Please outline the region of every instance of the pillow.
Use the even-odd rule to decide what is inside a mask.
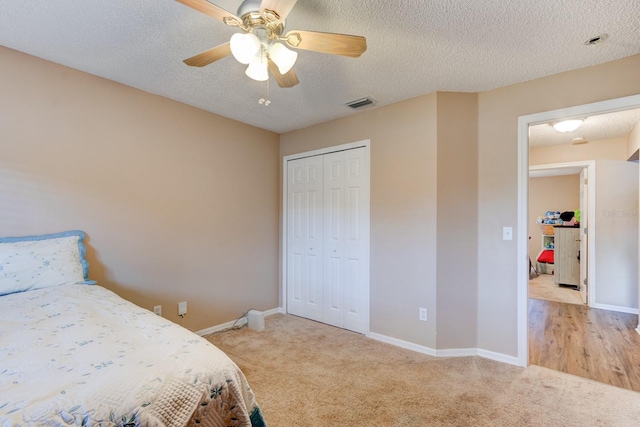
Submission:
[[[75,230],[54,234],[37,236],[15,237],[0,238],[0,295],[68,284],[95,284],[96,282],[88,279],[88,263],[85,258],[86,250],[84,243],[86,233]]]

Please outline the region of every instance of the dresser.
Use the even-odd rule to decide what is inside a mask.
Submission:
[[[559,226],[554,228],[555,260],[555,272],[554,281],[556,285],[565,285],[579,287],[580,283],[580,263],[578,258],[580,249],[580,229],[571,227],[561,227]]]

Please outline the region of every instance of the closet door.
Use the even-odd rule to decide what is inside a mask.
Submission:
[[[323,311],[322,275],[323,271],[323,247],[322,231],[323,225],[322,217],[323,207],[323,162],[322,155],[290,161],[288,162],[287,215],[287,290],[288,313],[308,318],[313,320],[322,321]]]
[[[359,148],[324,155],[324,273],[323,277],[324,299],[324,322],[336,326],[359,332],[367,332],[369,315],[369,224],[368,175],[365,148]]]
[[[369,192],[367,151],[365,147],[287,161],[287,208],[286,215],[287,245],[286,254],[287,312],[296,315],[362,333],[367,333],[369,329]]]

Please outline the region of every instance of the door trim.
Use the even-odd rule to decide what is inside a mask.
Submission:
[[[528,298],[527,294],[528,286],[528,233],[527,229],[528,205],[529,151],[529,140],[528,135],[529,125],[548,123],[561,119],[580,118],[585,116],[619,111],[636,108],[640,108],[640,94],[625,97],[544,112],[518,117],[518,171],[517,246],[517,339],[518,359],[520,366],[526,367],[529,363],[528,350]],[[640,334],[640,324],[638,330]]]
[[[282,162],[282,190],[281,225],[281,273],[280,300],[283,313],[288,313],[287,300],[287,203],[288,173],[287,162],[293,160],[352,149],[364,147],[366,154],[365,158],[368,164],[366,178],[370,202],[371,188],[371,162],[370,149],[371,141],[369,139],[359,141],[293,154],[284,156]],[[370,273],[367,278],[369,293],[368,291],[369,307],[367,317],[367,325],[365,335],[370,337],[370,302],[371,298],[370,287]],[[366,252],[370,271],[370,250],[371,246],[370,231],[370,217],[367,226],[364,231],[368,237],[368,246]],[[369,208],[369,217],[371,212]]]

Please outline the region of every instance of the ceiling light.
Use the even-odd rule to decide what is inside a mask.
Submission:
[[[282,75],[283,75],[290,71],[296,61],[298,54],[295,52],[287,48],[281,43],[274,43],[269,50],[269,56],[276,65]]]
[[[566,132],[571,132],[579,128],[583,124],[583,119],[573,119],[569,120],[566,120],[552,124],[555,130],[565,133]]]
[[[262,50],[256,55],[255,55],[249,64],[245,73],[249,77],[254,80],[259,81],[265,81],[269,79],[268,71],[267,60],[266,56]]]
[[[235,33],[230,40],[230,48],[233,55],[237,61],[243,64],[249,64],[259,51],[261,44],[259,39],[254,33]]]

